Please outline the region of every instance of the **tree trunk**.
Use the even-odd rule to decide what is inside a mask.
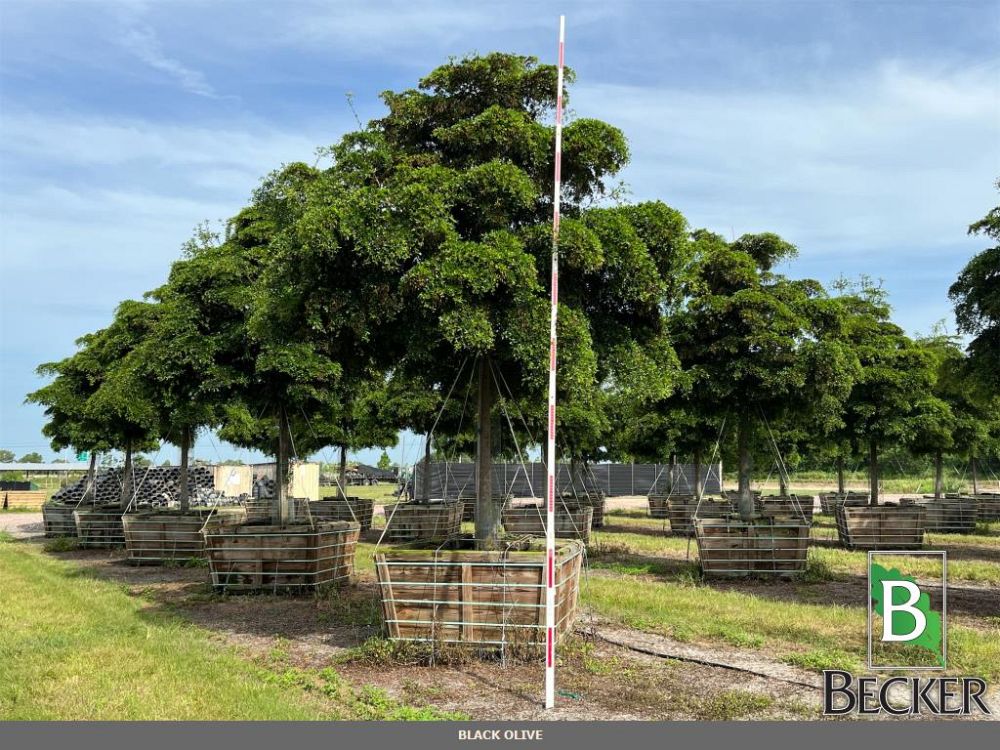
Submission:
[[[97,455],[95,451],[91,451],[90,460],[87,477],[87,487],[81,500],[81,504],[90,493],[94,495],[93,501],[96,501],[96,463]]]
[[[345,500],[347,496],[346,489],[347,457],[347,447],[341,444],[340,449],[339,469],[338,478],[338,488],[340,494]]]
[[[429,499],[431,495],[431,467],[432,445],[431,443],[432,437],[428,432],[425,444],[425,449],[423,461],[423,471],[421,479],[421,499]]]
[[[133,460],[132,459],[132,442],[130,438],[126,442],[125,461],[123,471],[123,478],[122,489],[119,502],[119,506],[123,509],[127,507],[132,491],[133,486],[132,469]]]
[[[784,467],[779,464],[778,468],[779,474],[779,495],[783,497],[788,497],[788,486],[787,477],[784,470]]]
[[[877,442],[873,437],[869,442],[869,463],[870,501],[870,505],[879,505],[879,478],[878,449]]]
[[[477,549],[495,549],[499,541],[499,524],[498,509],[492,498],[492,426],[491,415],[495,398],[495,391],[488,357],[482,355],[479,366],[478,389],[477,453],[477,496],[475,518],[475,532]],[[555,459],[550,455],[549,460]]]
[[[287,413],[283,405],[278,408],[277,418],[278,422],[278,443],[276,461],[275,484],[275,491],[272,506],[272,523],[282,527],[288,523],[290,512],[288,494],[288,453],[290,441],[290,432]]]
[[[676,489],[676,477],[677,459],[676,452],[671,451],[669,459],[669,494],[673,495]]]
[[[702,469],[702,449],[699,447],[694,450],[693,460],[694,478],[694,494],[697,500],[701,500],[703,492]]]
[[[941,450],[935,453],[935,469],[934,492],[935,499],[941,499],[943,496],[943,456]]]
[[[844,466],[844,460],[842,456],[838,456],[836,461],[837,477],[837,493],[840,495],[846,495],[846,488]]]
[[[972,492],[973,496],[978,496],[977,461],[974,452],[970,457],[970,469],[972,485]]]
[[[741,519],[746,522],[752,521],[756,515],[751,486],[752,460],[750,451],[751,423],[749,412],[744,412],[738,428],[739,477],[738,486],[738,508]]]
[[[191,431],[187,428],[182,429],[179,478],[180,490],[179,499],[181,512],[187,512],[190,507],[188,480],[189,450],[191,442]]]

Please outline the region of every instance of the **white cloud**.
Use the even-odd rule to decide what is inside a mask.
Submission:
[[[922,70],[894,60],[863,76],[843,78],[804,90],[779,92],[637,88],[628,86],[577,86],[573,106],[581,113],[601,117],[621,126],[632,143],[633,163],[625,176],[638,198],[662,198],[684,211],[694,223],[728,233],[769,229],[782,232],[808,252],[847,254],[902,247],[927,252],[939,246],[962,244],[966,226],[996,202],[992,185],[1000,169],[1000,106],[996,64],[963,70]]]
[[[156,32],[147,24],[137,24],[125,32],[120,40],[123,47],[149,66],[170,76],[185,90],[196,95],[217,99],[217,94],[201,72],[187,67],[181,62],[165,54]]]

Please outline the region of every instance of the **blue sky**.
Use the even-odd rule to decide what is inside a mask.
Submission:
[[[1000,0],[935,2],[703,1],[676,2],[317,2],[2,0],[0,12],[0,447],[53,455],[41,435],[42,412],[22,403],[24,394],[40,385],[34,366],[70,354],[76,337],[107,324],[116,303],[159,285],[196,223],[224,219],[240,207],[261,176],[284,161],[313,160],[315,147],[333,142],[355,124],[345,96],[350,91],[363,121],[381,113],[379,91],[407,87],[450,56],[504,49],[554,59],[557,15],[567,14],[567,61],[579,74],[571,95],[571,111],[622,126],[631,143],[634,161],[624,175],[634,200],[659,198],[681,210],[693,225],[729,234],[776,230],[799,247],[801,256],[785,272],[829,281],[842,274],[884,278],[900,324],[912,333],[928,332],[939,320],[954,327],[946,289],[983,240],[965,236],[966,227],[998,202],[993,183],[1000,172]],[[251,457],[205,436],[195,448],[198,458]],[[409,463],[420,449],[411,435],[390,455]],[[176,450],[166,446],[157,459],[176,459]]]

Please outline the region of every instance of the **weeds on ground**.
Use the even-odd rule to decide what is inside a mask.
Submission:
[[[55,553],[74,551],[80,549],[79,539],[74,537],[57,537],[44,543],[43,548],[46,552]]]
[[[733,689],[724,691],[693,703],[690,707],[696,718],[700,720],[719,721],[729,721],[752,716],[773,706],[775,701],[771,696],[740,689]]]
[[[787,654],[781,660],[787,664],[816,672],[820,672],[829,669],[841,669],[856,672],[863,671],[863,667],[857,655],[846,651],[832,648],[815,648],[807,651]]]

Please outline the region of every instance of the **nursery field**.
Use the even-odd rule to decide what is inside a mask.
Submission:
[[[0,537],[0,567],[4,572],[0,608],[0,718],[171,718],[428,719],[439,718],[802,719],[820,717],[820,670],[833,667],[863,672],[865,658],[866,554],[833,547],[833,519],[817,514],[807,572],[798,579],[718,581],[701,578],[694,541],[673,535],[663,521],[648,518],[635,501],[614,500],[603,528],[592,532],[580,593],[582,610],[574,632],[560,644],[557,709],[547,714],[541,706],[541,663],[529,654],[487,655],[393,643],[383,638],[372,557],[383,518],[357,547],[355,586],[306,596],[221,596],[212,590],[204,566],[132,567],[118,550],[77,550],[71,540]],[[925,548],[949,551],[949,672],[1000,681],[1000,524],[980,524],[973,535],[927,535]]]

